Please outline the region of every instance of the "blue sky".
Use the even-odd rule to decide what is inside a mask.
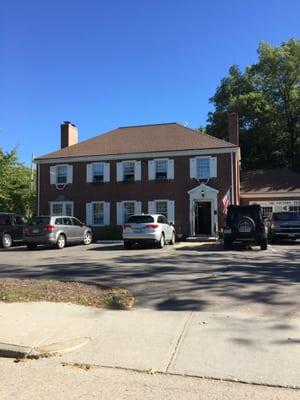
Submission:
[[[208,101],[231,65],[236,64],[243,68],[257,60],[258,41],[265,40],[276,46],[292,37],[300,37],[300,2],[296,0],[253,0],[249,2],[238,0],[150,0],[81,0],[21,1],[2,1],[0,19],[0,146],[8,150],[18,145],[21,160],[29,165],[31,154],[40,155],[60,148],[60,122],[70,120],[78,126],[80,141],[120,126],[167,122],[187,123],[193,128],[205,124],[208,111],[212,108]]]

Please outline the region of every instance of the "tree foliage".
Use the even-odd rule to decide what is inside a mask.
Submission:
[[[34,178],[32,175],[31,169],[23,165],[18,159],[16,148],[9,152],[4,152],[0,147],[0,211],[5,212],[17,212],[30,217],[33,214],[35,205],[35,183],[33,182]]]
[[[288,167],[300,170],[300,40],[292,39],[278,47],[274,47],[265,42],[261,42],[258,49],[258,62],[247,67],[243,73],[236,64],[230,68],[228,76],[223,79],[210,101],[216,109],[208,114],[207,133],[228,140],[228,112],[238,112],[240,122],[240,142],[242,154],[242,165],[244,169]]]

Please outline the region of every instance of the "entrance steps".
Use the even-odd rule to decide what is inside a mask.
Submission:
[[[185,241],[188,242],[215,242],[219,239],[218,238],[214,236],[202,235],[200,236],[195,236],[187,237]]]

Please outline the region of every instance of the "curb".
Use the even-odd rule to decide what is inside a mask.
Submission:
[[[86,344],[90,341],[90,337],[81,337],[68,340],[68,341],[52,343],[52,344],[33,347],[7,343],[0,343],[0,357],[8,358],[27,359],[36,359],[50,357],[63,354],[69,352],[74,351],[78,349]]]

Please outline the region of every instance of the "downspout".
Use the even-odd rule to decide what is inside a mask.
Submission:
[[[41,215],[40,214],[40,164],[37,164],[37,216]]]
[[[232,199],[232,204],[235,204],[235,193],[234,186],[233,169],[233,152],[231,151],[231,179],[231,191],[232,197],[231,201]]]

